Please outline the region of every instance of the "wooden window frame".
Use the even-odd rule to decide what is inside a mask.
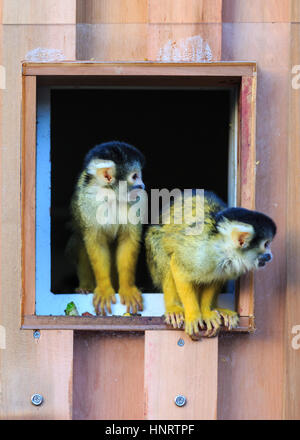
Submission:
[[[256,63],[239,62],[197,63],[152,63],[148,62],[128,63],[62,62],[56,63],[22,63],[22,149],[21,172],[22,242],[22,284],[21,329],[55,329],[123,331],[170,330],[162,317],[127,317],[111,316],[107,317],[97,316],[90,317],[78,316],[39,316],[35,314],[35,277],[36,257],[35,253],[36,211],[36,137],[37,85],[70,85],[86,86],[132,84],[143,86],[176,86],[180,85],[214,87],[227,87],[238,86],[238,124],[237,169],[237,205],[250,209],[255,209],[255,174],[256,164],[255,151],[256,87],[257,70]],[[249,273],[238,280],[237,310],[240,316],[240,324],[233,332],[251,332],[255,330],[254,319],[254,274]]]

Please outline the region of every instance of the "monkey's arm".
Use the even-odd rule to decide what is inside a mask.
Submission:
[[[203,322],[201,313],[197,298],[197,291],[195,287],[191,282],[187,281],[184,271],[179,267],[175,261],[174,257],[172,257],[170,262],[172,274],[174,279],[177,291],[184,308],[185,320],[185,331],[190,335],[199,333],[199,327],[202,328],[203,326]]]
[[[128,313],[131,308],[133,313],[137,313],[137,310],[143,310],[142,299],[141,293],[135,285],[135,273],[138,255],[140,248],[139,240],[140,236],[138,232],[130,234],[128,230],[120,234],[116,254],[116,259],[119,278],[119,292],[121,303],[126,305]]]
[[[169,270],[166,275],[162,284],[164,296],[165,310],[165,320],[167,324],[171,324],[175,328],[180,328],[184,321],[184,310],[178,294],[173,276],[171,270]]]
[[[111,313],[111,302],[116,304],[115,292],[111,284],[110,274],[111,262],[111,258],[109,246],[106,238],[104,234],[97,235],[97,231],[85,231],[84,240],[86,248],[96,280],[96,287],[94,291],[93,303],[95,308],[96,314],[100,314],[106,315],[105,308]]]

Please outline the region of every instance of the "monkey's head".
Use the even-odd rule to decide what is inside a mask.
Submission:
[[[84,168],[88,176],[93,177],[99,186],[108,189],[117,190],[120,182],[126,182],[128,193],[133,190],[145,189],[145,186],[142,180],[142,169],[145,163],[145,159],[143,155],[138,149],[131,145],[124,142],[114,141],[98,144],[88,152],[84,161]]]
[[[250,270],[263,267],[272,260],[271,243],[276,233],[276,226],[273,220],[269,217],[262,213],[241,208],[228,208],[216,214],[216,226],[221,238],[227,257],[222,264],[224,270],[232,273],[238,276]]]

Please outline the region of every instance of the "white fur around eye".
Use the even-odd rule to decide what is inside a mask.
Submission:
[[[97,169],[109,168],[113,168],[115,167],[115,163],[113,161],[107,160],[97,159],[95,159],[91,161],[88,166],[87,169],[88,174],[95,175],[97,174]]]

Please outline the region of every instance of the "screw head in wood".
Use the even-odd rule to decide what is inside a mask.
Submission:
[[[175,398],[175,403],[178,407],[182,407],[186,404],[186,400],[187,401],[185,396],[181,395],[177,395]]]
[[[31,400],[32,404],[36,406],[40,406],[43,402],[43,396],[37,393],[32,395]]]
[[[40,337],[40,332],[37,330],[35,330],[33,334],[33,336],[35,339],[39,339]]]

